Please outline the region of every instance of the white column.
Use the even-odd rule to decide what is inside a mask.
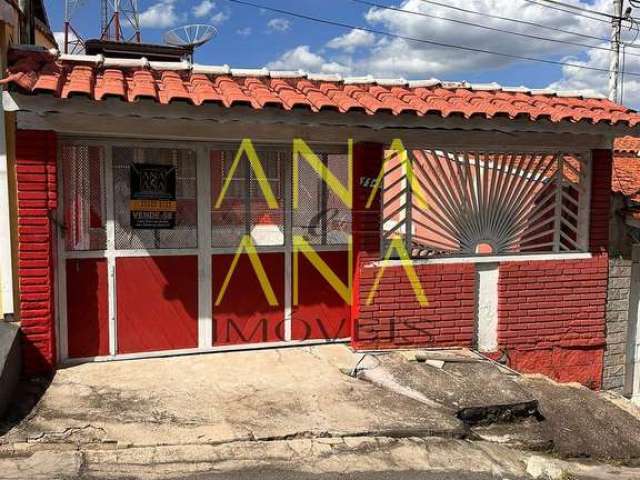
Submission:
[[[212,291],[211,224],[211,167],[208,147],[199,145],[196,150],[197,159],[196,178],[197,183],[198,243],[198,348],[208,348],[212,346]]]
[[[10,228],[9,189],[9,183],[5,127],[5,113],[0,101],[0,320],[8,316],[12,316],[14,312],[13,292],[12,259]]]
[[[480,352],[493,352],[497,350],[498,346],[498,284],[499,264],[496,263],[476,264],[477,271],[476,275],[477,301],[476,321],[477,329],[477,347]]]

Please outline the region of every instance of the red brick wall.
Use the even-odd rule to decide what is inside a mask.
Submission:
[[[54,133],[42,131],[18,131],[16,135],[16,154],[18,218],[18,266],[20,313],[23,343],[23,358],[25,371],[28,375],[50,372],[55,366],[54,283],[53,278],[54,250],[54,228],[49,216],[54,214],[57,206],[56,165],[56,138]]]
[[[607,150],[594,150],[593,155],[590,231],[590,248],[594,255],[592,259],[554,261],[507,262],[500,264],[499,281],[499,349],[508,351],[512,367],[527,372],[544,373],[560,381],[577,381],[594,388],[599,388],[603,364],[603,348],[605,340],[605,313],[608,270],[606,249],[608,244],[608,225],[611,173],[611,152]],[[355,210],[363,205],[356,200],[354,207],[354,234],[356,250],[356,282],[354,286],[354,311],[353,345],[357,348],[386,348],[410,346],[473,346],[475,315],[475,267],[468,264],[424,265],[415,267],[430,304],[421,309],[403,267],[388,268],[371,305],[365,303],[379,268],[366,267],[370,262],[379,259],[379,199],[375,200],[370,210],[365,213]],[[379,148],[377,155],[367,155],[367,163],[361,161],[366,155],[355,156],[355,181],[359,182],[358,175],[377,176],[383,151]],[[371,191],[356,184],[356,197],[368,195]]]
[[[608,258],[607,251],[612,162],[611,150],[593,150],[592,155],[593,161],[590,228],[590,250],[595,255],[592,259],[545,262],[510,262],[501,264],[499,275],[499,349],[508,349],[511,367],[526,372],[543,373],[559,381],[576,381],[593,388],[600,388],[602,375],[605,338],[605,317],[608,275]]]
[[[498,340],[500,349],[507,349],[511,360],[510,366],[521,371],[543,373],[561,381],[577,381],[595,388],[599,387],[602,368],[602,357],[605,338],[605,313],[608,267],[607,256],[599,255],[592,259],[553,261],[507,262],[500,265],[499,276],[499,317]]]
[[[403,266],[385,268],[379,285],[371,304],[367,304],[369,293],[374,284],[374,280],[380,269],[375,267],[363,267],[360,273],[360,295],[361,301],[357,334],[354,338],[354,347],[363,349],[417,346],[422,347],[438,347],[457,346],[472,347],[474,336],[475,288],[475,266],[471,264],[441,264],[437,265],[419,265],[414,267],[428,301],[428,306],[421,306]]]

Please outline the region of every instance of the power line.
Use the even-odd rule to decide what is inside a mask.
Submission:
[[[592,20],[606,23],[610,23],[612,19],[617,18],[613,16],[592,10],[584,9],[580,7],[574,6],[568,4],[564,4],[560,2],[550,2],[550,0],[523,0],[526,2],[546,8],[552,9]],[[581,11],[592,12],[593,14],[597,14],[606,17],[606,19],[604,18],[595,17],[579,12]],[[551,4],[541,3],[542,2],[548,2],[561,5],[568,7],[573,8],[573,10],[568,9],[559,7]]]
[[[608,13],[602,12],[595,10],[586,8],[576,5],[570,4],[556,0],[524,0],[530,3],[535,3],[540,4],[540,2],[543,2],[583,12],[600,16],[608,18],[609,21],[615,18],[619,18],[615,15],[612,15]],[[552,5],[547,5],[548,8],[554,8],[550,6]]]
[[[541,24],[535,22],[511,18],[469,9],[455,6],[437,1],[429,0],[419,0],[425,3],[462,12],[505,21],[532,26],[538,28],[572,35],[604,42],[608,42],[609,39],[596,36],[575,31],[568,30]]]
[[[405,35],[395,34],[385,31],[372,28],[344,23],[332,20],[315,17],[278,8],[263,5],[244,0],[226,0],[229,2],[290,16],[296,18],[315,22],[351,30],[358,30],[398,39],[435,46],[491,55],[514,59],[583,69],[588,70],[608,73],[609,69],[588,66],[554,60],[523,56],[478,48],[453,44],[437,41],[417,38]],[[632,72],[626,72],[626,75],[640,77],[640,73]]]
[[[585,48],[602,50],[612,52],[611,48],[600,46],[587,44],[565,40],[556,39],[520,32],[493,27],[459,19],[455,19],[427,13],[402,9],[397,7],[387,6],[366,0],[351,0],[353,2],[381,9],[419,16],[429,18],[438,19],[482,29],[493,31],[526,38],[575,46]],[[640,54],[628,54],[632,56],[640,57]]]

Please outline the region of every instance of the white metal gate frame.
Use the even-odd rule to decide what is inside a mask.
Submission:
[[[560,158],[563,154],[578,153],[585,167],[584,186],[585,190],[579,201],[579,224],[580,234],[583,240],[582,246],[582,252],[587,252],[590,239],[591,189],[593,167],[593,159],[591,150],[582,148],[565,148],[561,149],[551,146],[530,146],[524,145],[508,150],[523,154],[537,154],[541,153],[552,154]],[[401,199],[404,218],[400,223],[404,223],[406,233],[405,242],[411,255],[412,228],[413,192],[409,185],[405,171],[400,182],[402,190]],[[555,258],[559,255],[564,256],[568,259],[581,254],[581,252],[560,252],[555,246],[552,252],[510,252],[492,256],[491,261],[495,262],[503,259],[507,261],[516,259],[520,257],[534,258],[538,257],[542,260],[546,258]],[[435,259],[427,260],[439,263],[443,260],[447,263],[478,259],[478,263],[485,263],[485,259],[472,255],[466,255],[461,252],[452,252]],[[381,200],[379,216],[379,246],[381,252],[386,252],[386,239],[384,209],[384,202]],[[466,150],[463,142],[456,147],[445,145],[438,147],[428,146],[421,144],[410,144],[405,146],[407,152],[425,149],[442,150],[446,147],[461,150]],[[506,151],[505,147],[489,144],[482,148],[469,148],[468,151],[473,151],[484,154],[500,153]],[[559,235],[559,223],[555,227],[554,237]],[[556,196],[556,208],[558,208],[560,190]],[[412,165],[414,161],[413,155],[409,154],[409,161]],[[419,258],[412,258],[413,261],[421,262],[426,261]],[[379,194],[384,193],[384,183]]]
[[[284,253],[284,341],[252,343],[220,346],[212,346],[213,311],[212,298],[212,256],[216,254],[236,254],[237,247],[212,247],[211,202],[211,165],[209,153],[213,150],[236,149],[238,143],[168,142],[148,140],[90,139],[79,137],[59,137],[57,161],[58,171],[57,248],[57,267],[54,273],[56,289],[56,332],[59,364],[70,364],[86,362],[160,357],[211,352],[245,350],[348,342],[351,338],[292,340],[292,257],[293,253],[292,236],[292,161],[285,164],[284,194],[285,202],[285,241],[283,246],[256,246],[258,253]],[[196,171],[198,247],[181,249],[144,249],[116,250],[115,245],[115,224],[112,152],[114,146],[123,147],[137,147],[141,146],[192,150],[196,156]],[[130,257],[152,257],[157,256],[198,256],[198,348],[167,350],[123,354],[118,353],[117,332],[116,259]],[[104,182],[106,229],[106,250],[66,251],[62,228],[64,221],[63,174],[61,149],[62,145],[85,145],[100,146],[104,148]],[[106,258],[107,266],[109,355],[69,359],[68,347],[66,261],[70,259],[93,259]],[[280,143],[270,145],[258,144],[256,148],[274,148],[286,154],[291,154],[291,146]],[[344,251],[344,245],[314,245],[316,251]],[[346,153],[346,148],[338,148],[334,145],[326,146],[316,146],[326,151]]]

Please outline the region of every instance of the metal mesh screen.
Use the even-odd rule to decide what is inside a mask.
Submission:
[[[115,224],[115,249],[176,249],[197,247],[197,206],[196,159],[194,151],[166,148],[114,147],[112,151]],[[130,167],[134,164],[145,164],[172,165],[176,167],[176,214],[175,227],[171,229],[137,229],[131,227],[129,203],[131,198]]]
[[[327,213],[326,218],[326,226],[325,243],[329,245],[346,245],[351,231],[352,220],[351,209],[347,207],[333,190],[327,189],[326,209]],[[349,159],[347,155],[329,154],[327,157],[327,165],[340,183],[348,187],[349,178],[348,177]]]
[[[62,144],[61,151],[64,213],[64,234],[65,250],[70,251],[104,250],[106,246],[104,164],[104,149],[98,146],[76,145]]]
[[[323,210],[323,206],[326,202],[326,192],[321,179],[309,164],[301,159],[298,160],[299,178],[298,185],[291,186],[298,189],[298,207],[292,211],[292,234],[298,236],[302,236],[309,244],[316,245],[322,244],[325,230],[325,216],[322,215]],[[319,156],[324,162],[324,156]]]
[[[299,159],[299,184],[292,187],[298,189],[298,208],[293,211],[293,234],[303,236],[307,242],[313,245],[346,245],[351,228],[351,211],[312,167],[306,161]],[[341,184],[348,187],[348,156],[337,154],[317,154],[322,161]]]
[[[386,161],[383,196],[383,238],[386,242],[393,238],[404,238],[413,256],[422,257],[451,254],[462,254],[466,255],[577,251],[583,251],[587,249],[588,171],[586,160],[579,154],[453,151],[437,150],[415,150],[409,153],[410,167],[397,157]],[[409,167],[414,175],[413,189],[406,171]]]
[[[212,247],[236,247],[243,235],[250,235],[254,243],[259,246],[284,246],[285,208],[284,188],[286,162],[284,153],[272,151],[258,151],[257,154],[265,175],[264,179],[269,186],[278,205],[277,208],[270,207],[260,185],[260,180],[246,157],[240,159],[233,172],[232,169],[235,153],[231,151],[212,151],[210,155],[212,178]],[[224,184],[231,174],[231,179],[227,189],[223,192]]]
[[[284,216],[285,208],[284,201],[285,163],[280,152],[261,152],[259,156],[265,173],[266,178],[278,204],[278,208],[270,208],[262,192],[254,171],[250,168],[249,175],[250,181],[249,185],[250,205],[249,228],[252,239],[256,245],[270,246],[284,245]]]

